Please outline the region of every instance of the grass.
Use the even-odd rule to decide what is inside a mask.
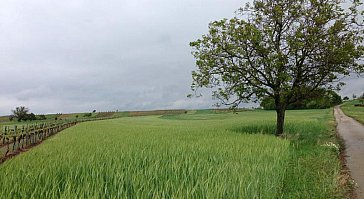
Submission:
[[[88,119],[86,120],[97,118],[107,118],[130,117],[140,116],[157,115],[162,115],[166,114],[170,115],[183,114],[188,111],[184,110],[180,109],[181,110],[165,110],[143,111],[135,111],[117,112],[113,112],[111,111],[107,112],[103,112],[81,113],[75,113],[61,114],[63,113],[55,114],[47,114],[45,120],[23,121],[19,122],[15,119],[12,121],[9,120],[9,116],[0,116],[0,126],[3,125],[3,126],[8,125],[19,125],[41,123],[47,122],[48,123],[63,120],[79,120]],[[91,114],[90,116],[86,116],[85,114]]]
[[[352,117],[358,121],[364,124],[364,107],[354,106],[355,104],[359,104],[359,101],[357,100],[353,100],[351,101],[345,102],[341,107],[344,113],[349,116]]]
[[[328,110],[318,110],[292,111],[288,120],[288,128],[292,136],[291,141],[291,160],[288,166],[285,184],[284,198],[343,198],[345,193],[343,185],[339,183],[340,177],[341,164],[338,158],[340,152],[335,130],[335,126],[333,121],[333,111]]]
[[[307,110],[303,111],[289,111],[287,117],[287,140],[268,135],[273,132],[275,113],[270,111],[248,111],[237,114],[227,113],[191,113],[180,115],[133,117],[83,123],[69,129],[46,141],[41,145],[0,165],[0,193],[3,198],[340,198],[342,193],[337,182],[340,166],[336,151],[331,147],[323,146],[329,142],[335,142],[330,122],[332,119],[331,110]]]

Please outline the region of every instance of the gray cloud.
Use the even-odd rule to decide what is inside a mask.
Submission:
[[[347,97],[352,98],[353,93],[354,94],[357,96],[364,94],[364,76],[360,76],[356,74],[354,74],[342,80],[346,83],[345,84],[342,88],[339,93],[344,97],[345,96],[349,96]]]
[[[54,1],[39,0],[29,1],[23,0],[15,1],[5,0],[0,2],[0,62],[1,66],[0,81],[2,88],[0,92],[0,114],[9,114],[10,110],[16,106],[23,105],[30,107],[35,113],[68,112],[89,111],[93,109],[104,110],[133,110],[175,108],[206,108],[212,105],[211,97],[196,99],[187,99],[186,95],[190,92],[191,72],[195,67],[188,44],[206,32],[208,23],[221,18],[234,16],[234,11],[244,3],[237,0],[226,1],[218,0],[183,1],[173,0],[117,0],[95,1],[76,0]]]
[[[239,0],[109,0],[102,1],[88,0],[68,0],[58,1],[36,0],[31,1],[23,0],[1,0],[0,5],[0,86],[0,115],[9,114],[11,109],[20,105],[29,106],[34,113],[74,112],[96,110],[135,110],[177,108],[207,108],[214,104],[209,95],[196,99],[189,99],[185,96],[190,93],[191,71],[195,69],[194,60],[190,53],[191,49],[188,44],[207,32],[208,23],[214,20],[233,17],[236,10],[245,3]],[[363,91],[363,80],[350,80],[352,86],[342,92],[346,93]]]

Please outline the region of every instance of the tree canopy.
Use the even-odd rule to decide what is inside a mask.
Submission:
[[[20,107],[16,107],[13,111],[12,109],[12,115],[9,116],[9,120],[11,121],[15,118],[16,118],[18,122],[23,121],[27,121],[27,120],[31,121],[36,120],[45,120],[46,118],[46,116],[44,115],[39,115],[38,117],[33,113],[29,113],[29,108],[28,108],[24,106],[18,106]]]
[[[12,109],[12,114],[14,114],[10,117],[15,118],[19,121],[19,122],[23,120],[26,120],[29,110],[29,109],[24,106],[18,106],[20,107],[16,107],[13,111]]]
[[[193,81],[192,88],[195,92],[200,87],[214,88],[213,96],[221,100],[221,103],[235,107],[242,102],[261,99],[268,96],[274,99],[277,115],[277,124],[276,135],[283,134],[284,119],[287,106],[300,100],[305,99],[307,94],[322,88],[330,90],[339,88],[342,84],[340,78],[353,72],[362,72],[364,51],[363,40],[363,11],[359,11],[360,1],[356,0],[352,1],[348,9],[342,9],[342,0],[254,0],[253,4],[247,4],[244,8],[240,8],[237,16],[229,20],[224,19],[210,23],[208,34],[202,36],[202,38],[190,43],[196,60],[197,70],[192,72]]]
[[[335,106],[341,104],[342,102],[341,96],[336,93],[335,91],[322,89],[318,89],[304,99],[299,100],[294,103],[290,104],[287,106],[287,110],[306,109],[323,109]],[[274,100],[272,97],[269,96],[265,97],[261,100],[260,106],[266,110],[274,110],[276,109]]]

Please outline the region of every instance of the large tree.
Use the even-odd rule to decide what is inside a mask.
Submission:
[[[343,4],[343,0],[254,0],[253,4],[247,4],[244,8],[240,8],[236,17],[229,20],[225,19],[209,23],[209,33],[196,41],[190,43],[193,49],[193,54],[196,59],[197,70],[192,72],[193,79],[192,88],[195,92],[200,87],[215,88],[213,96],[220,99],[222,103],[234,107],[243,102],[262,99],[267,96],[274,98],[277,115],[276,135],[283,135],[285,114],[287,106],[303,98],[309,93],[320,88],[335,89],[341,87],[340,78],[354,71],[359,72],[363,70],[363,57],[364,53],[363,40],[363,12],[359,10],[360,2],[356,0]],[[344,10],[341,6],[344,6],[350,6]]]
[[[12,110],[12,114],[14,114],[10,117],[16,118],[17,118],[17,119],[19,122],[23,120],[27,120],[29,109],[29,108],[24,107],[26,106],[18,106],[20,107],[16,107],[15,110]]]

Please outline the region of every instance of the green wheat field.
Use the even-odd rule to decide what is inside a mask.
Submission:
[[[190,111],[185,114],[136,117],[124,117],[116,119],[82,123],[61,132],[45,141],[40,145],[7,161],[0,165],[0,198],[248,198],[341,198],[344,191],[339,187],[340,163],[337,149],[329,144],[337,145],[333,122],[332,109],[324,110],[287,111],[286,137],[281,138],[271,135],[275,128],[275,111],[245,111],[237,113],[216,113],[212,110]]]

